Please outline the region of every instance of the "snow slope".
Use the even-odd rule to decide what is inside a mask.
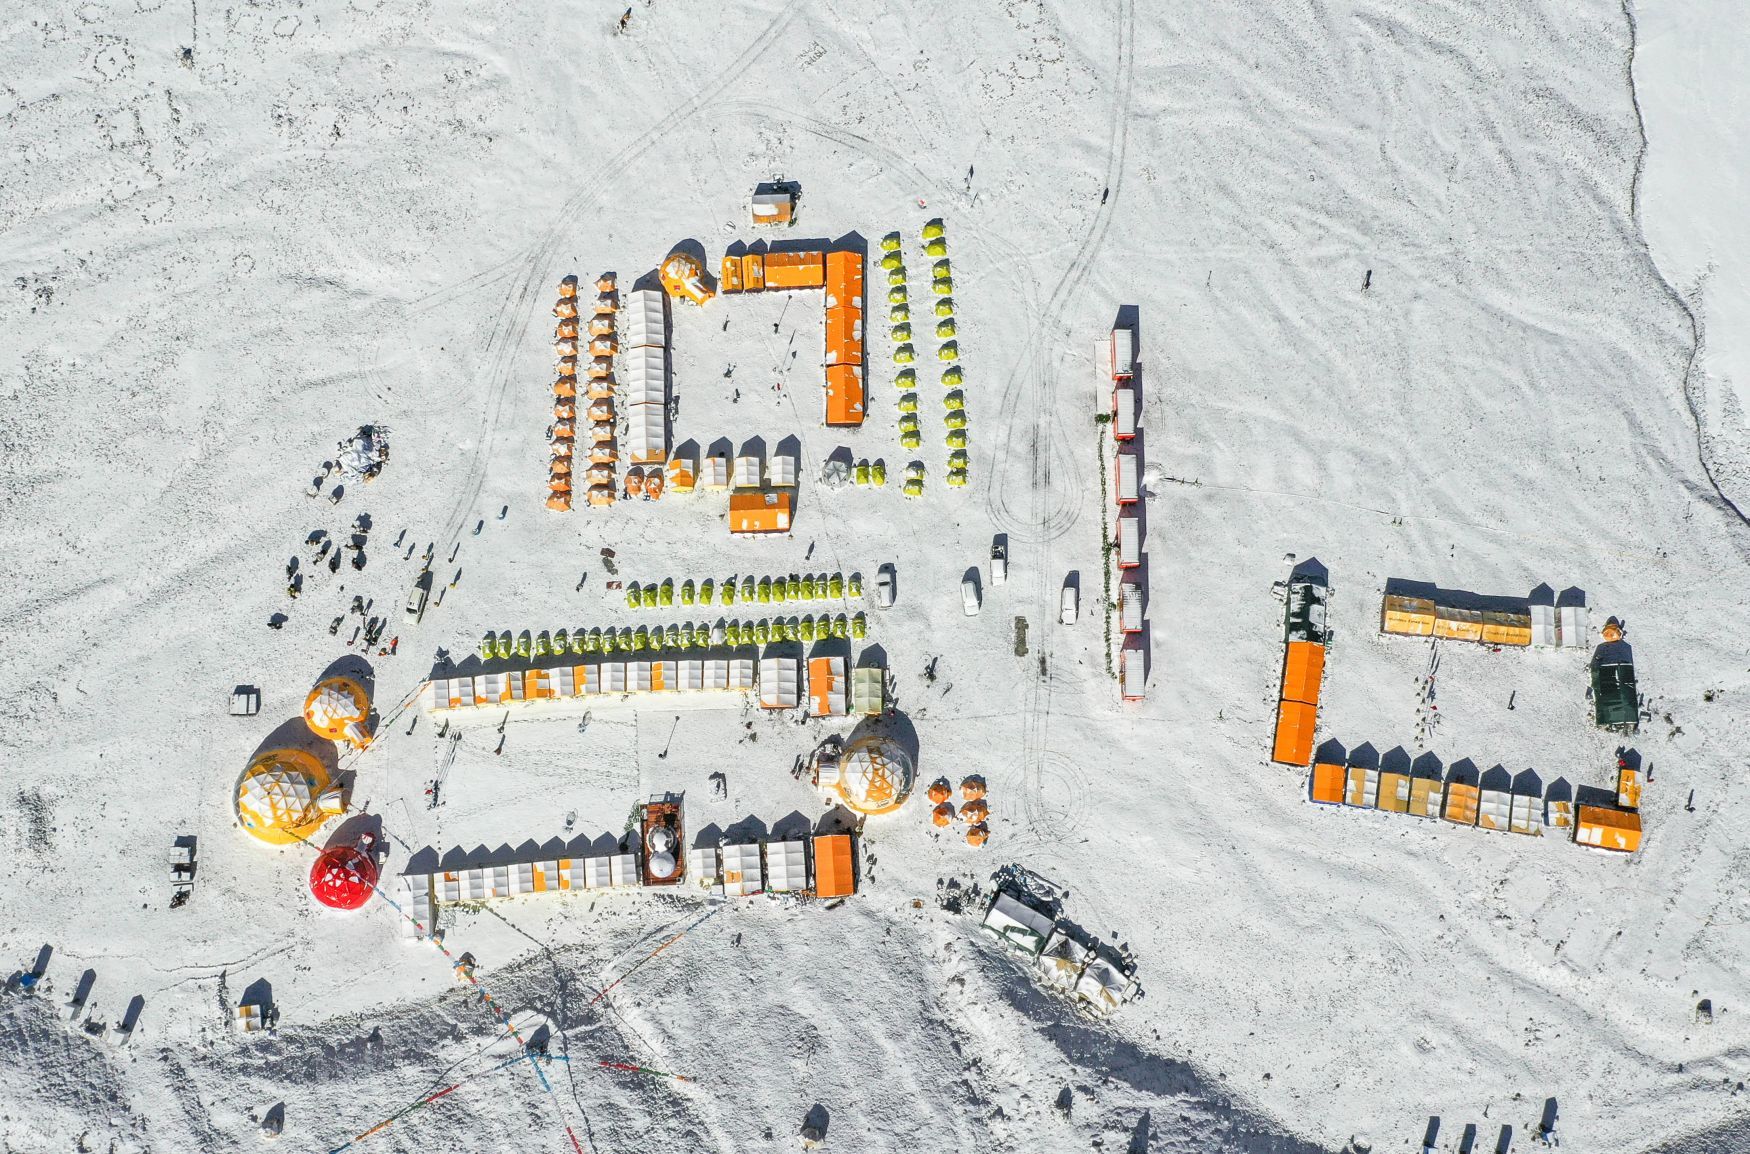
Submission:
[[[900,567],[900,604],[871,618],[930,777],[980,771],[991,780],[995,839],[982,853],[930,832],[919,806],[871,830],[869,890],[836,910],[757,901],[727,907],[591,1006],[599,991],[705,910],[670,896],[503,904],[453,918],[449,946],[473,953],[495,998],[553,1031],[553,1093],[522,1064],[486,1075],[358,1145],[360,1149],[498,1148],[583,1149],[787,1149],[811,1105],[830,1111],[829,1148],[1234,1150],[1411,1149],[1437,1115],[1442,1151],[1510,1124],[1523,1140],[1552,1095],[1570,1146],[1636,1152],[1735,1123],[1745,1069],[1742,784],[1746,527],[1709,484],[1683,388],[1693,331],[1666,280],[1688,293],[1701,247],[1665,259],[1653,218],[1683,239],[1706,188],[1655,192],[1660,111],[1641,94],[1652,151],[1641,205],[1627,15],[1611,2],[999,5],[988,11],[762,3],[713,13],[639,0],[626,35],[593,8],[324,2],[217,10],[93,4],[12,13],[0,42],[9,179],[0,186],[6,528],[0,542],[6,646],[4,952],[19,969],[50,943],[49,994],[4,1002],[0,1040],[30,1059],[0,1075],[0,1132],[13,1149],[228,1150],[283,1101],[288,1149],[324,1151],[502,1052],[490,1018],[382,905],[346,919],[304,897],[307,850],[261,847],[232,826],[235,776],[344,648],[326,627],[359,594],[390,615],[399,655],[374,660],[378,702],[392,704],[488,630],[670,622],[605,590],[604,546],[627,579]],[[565,273],[638,275],[686,239],[713,257],[746,237],[745,193],[777,171],[804,183],[802,237],[905,233],[917,291],[922,221],[944,216],[954,261],[976,484],[947,491],[939,409],[922,389],[928,496],[804,487],[793,538],[731,543],[709,496],[556,516],[541,509],[553,286]],[[1628,624],[1653,719],[1634,743],[1651,764],[1644,851],[1625,861],[1541,841],[1305,805],[1302,775],[1266,762],[1281,648],[1276,582],[1286,552],[1328,565],[1336,594],[1320,738],[1411,752],[1425,646],[1376,634],[1379,589],[1393,576],[1500,594],[1573,585]],[[391,864],[569,838],[611,840],[646,794],[685,790],[692,826],[807,822],[820,805],[787,771],[832,725],[635,702],[514,719],[466,724],[442,809],[423,801],[443,751],[430,721],[401,717],[358,763],[354,796],[392,838]],[[817,426],[818,302],[800,294],[676,311],[677,439],[800,438],[806,474],[836,446],[901,464],[884,324],[870,323],[872,421],[853,435]],[[1617,741],[1590,726],[1582,655],[1445,649],[1433,756],[1603,786]],[[1121,708],[1103,647],[1098,336],[1123,304],[1140,315],[1152,658],[1150,699]],[[937,899],[1014,861],[1064,884],[1069,917],[1136,952],[1147,998],[1098,1026],[1046,997]],[[367,421],[392,429],[390,466],[331,506],[302,492],[333,444]],[[361,512],[371,519],[365,571],[314,572],[291,604],[283,567],[314,528],[340,536]],[[147,1000],[136,1036],[113,1051],[50,1020],[87,967],[98,1020]],[[463,576],[416,628],[398,616],[426,542]],[[1012,576],[966,619],[955,587],[1007,532]],[[275,1038],[230,1036],[226,1008],[264,981],[283,1015]],[[196,899],[172,912],[161,863],[177,833],[201,839]],[[1709,384],[1710,463],[1731,459],[1729,393]],[[263,687],[260,717],[223,716],[236,682]],[[588,1067],[604,1057],[691,1075],[691,1084]],[[1082,621],[1054,624],[1068,571],[1082,576]]]

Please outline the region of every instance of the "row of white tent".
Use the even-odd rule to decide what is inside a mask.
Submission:
[[[1006,892],[999,891],[980,925],[1012,949],[1032,960],[1037,976],[1047,987],[1066,994],[1104,1017],[1137,995],[1138,983],[1122,962],[1096,947],[1086,946],[1043,912],[1032,907]]]
[[[744,455],[735,458],[729,487],[736,489],[758,489],[764,487],[796,487],[799,481],[799,462],[796,456],[789,454],[776,454],[766,463],[757,455]],[[711,458],[721,463],[723,458]],[[762,485],[762,467],[764,476]]]
[[[801,660],[792,656],[767,656],[755,661],[753,657],[648,659],[597,662],[540,669],[486,673],[460,677],[431,679],[423,693],[424,709],[434,712],[490,707],[529,701],[658,692],[756,691],[762,709],[793,709],[801,703]]]
[[[634,289],[625,299],[620,320],[626,336],[623,385],[627,402],[627,453],[633,464],[663,463],[667,458],[667,388],[668,368],[666,294],[658,289]]]

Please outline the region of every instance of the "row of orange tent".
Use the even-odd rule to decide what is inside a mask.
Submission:
[[[725,294],[763,291],[822,288],[824,292],[825,326],[824,373],[824,423],[829,426],[860,427],[866,414],[865,357],[865,257],[861,249],[837,249],[825,251],[759,251],[729,252],[722,258],[720,283]]]
[[[586,498],[591,505],[611,505],[615,498],[615,467],[618,457],[614,434],[615,423],[613,357],[617,350],[616,319],[618,307],[616,280],[611,272],[596,280],[598,296],[584,336],[578,304],[578,277],[572,273],[560,282],[559,297],[553,311],[558,320],[555,333],[556,370],[547,507],[561,512],[570,510],[574,491],[574,451],[579,417],[578,372],[580,350],[589,354],[582,418],[589,423],[590,443]]]
[[[638,496],[648,500],[659,500],[663,494],[666,486],[664,468],[660,464],[647,467],[633,465],[628,470],[624,494],[629,498]]]
[[[1272,758],[1276,762],[1304,767],[1311,764],[1328,634],[1327,613],[1328,587],[1322,570],[1294,573],[1286,585],[1285,637],[1286,643]]]
[[[932,823],[939,828],[947,828],[957,820],[968,823],[966,838],[968,844],[976,848],[985,845],[989,838],[988,820],[990,816],[986,784],[982,776],[968,776],[962,783],[961,790],[964,800],[957,810],[953,801],[953,790],[947,779],[939,779],[930,786],[927,795],[933,806]]]

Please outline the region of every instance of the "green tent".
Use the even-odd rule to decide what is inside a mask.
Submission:
[[[1607,727],[1634,727],[1638,725],[1638,699],[1633,664],[1625,661],[1595,663],[1591,671],[1596,725]]]

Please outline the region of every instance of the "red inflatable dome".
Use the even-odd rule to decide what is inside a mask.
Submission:
[[[379,875],[375,861],[354,847],[344,846],[325,850],[313,864],[310,876],[311,891],[319,902],[332,908],[347,910],[360,908],[369,902]]]

